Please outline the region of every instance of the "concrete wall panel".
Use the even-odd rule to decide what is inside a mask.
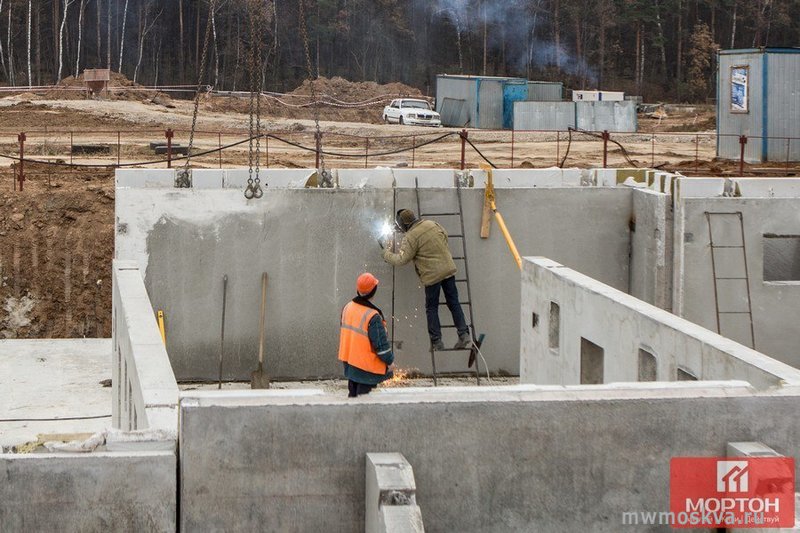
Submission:
[[[145,273],[146,286],[155,309],[165,310],[168,352],[178,379],[216,379],[218,365],[222,275],[229,276],[225,378],[245,379],[256,365],[258,334],[259,281],[262,270],[268,272],[266,356],[270,375],[290,378],[340,375],[337,359],[339,309],[352,297],[354,280],[361,271],[370,270],[382,280],[376,302],[390,317],[392,269],[382,261],[376,239],[380,225],[393,219],[392,190],[266,190],[263,200],[246,202],[240,191],[119,189],[117,195],[117,257],[136,260]],[[545,254],[622,290],[628,289],[628,259],[631,194],[630,189],[534,189],[497,189],[497,203],[522,254]],[[477,331],[488,334],[484,352],[491,369],[518,372],[519,324],[519,272],[496,225],[488,241],[478,236],[483,204],[483,190],[463,190],[467,240]],[[396,269],[395,339],[399,366],[430,371],[423,291],[411,265]],[[427,189],[421,193],[422,212],[454,211],[456,207],[456,189]],[[441,357],[440,364],[443,371],[464,371],[466,357]],[[397,190],[397,208],[417,208],[414,190]],[[461,232],[453,217],[442,221],[451,235]],[[443,325],[449,323],[448,312],[441,312]],[[447,332],[445,343],[456,342]],[[455,237],[450,246],[458,251]]]
[[[86,531],[171,532],[176,530],[176,496],[177,492],[176,457],[172,452],[106,453],[101,452],[81,455],[45,454],[13,455],[0,455],[0,507],[0,532],[41,531],[82,532]]]
[[[800,454],[800,428],[795,424],[797,397],[750,396],[746,388],[693,383],[653,389],[614,387],[573,388],[564,391],[503,388],[456,391],[417,389],[375,393],[357,402],[329,395],[305,398],[205,400],[186,398],[182,401],[181,468],[181,529],[352,532],[364,529],[365,455],[371,452],[401,452],[414,467],[417,501],[423,513],[426,532],[594,531],[621,532],[623,511],[666,510],[669,500],[669,461],[674,456],[723,456],[727,441],[759,440],[788,456]]]
[[[800,312],[800,280],[776,282],[764,281],[764,235],[800,235],[800,217],[797,198],[721,198],[684,198],[677,204],[675,213],[676,253],[682,256],[682,264],[676,264],[674,275],[674,297],[677,304],[675,313],[713,331],[717,330],[713,271],[711,259],[709,227],[705,212],[742,213],[754,331],[756,349],[791,365],[800,368],[800,352],[796,349],[800,341],[800,330],[796,327],[795,318]],[[730,228],[715,229],[714,238],[728,235],[731,242],[741,243],[741,231],[737,216],[729,216]],[[740,331],[735,324],[724,332],[733,335]],[[713,220],[720,223],[725,220],[715,216]],[[747,295],[747,290],[736,293]]]
[[[670,196],[641,189],[634,189],[633,194],[633,228],[631,244],[631,274],[630,295],[663,309],[671,310],[672,260],[672,217]]]
[[[522,289],[521,354],[521,383],[570,385],[583,383],[582,345],[588,340],[604,351],[603,373],[596,382],[603,383],[638,381],[638,351],[642,348],[656,357],[657,381],[676,381],[679,367],[702,380],[740,380],[749,382],[758,389],[776,388],[785,383],[800,384],[800,371],[635,298],[605,285],[545,258],[525,258]],[[560,305],[558,324],[552,324],[550,316],[551,301]],[[552,348],[551,333],[554,328],[559,332],[558,348]],[[539,318],[537,326],[530,317],[535,313]]]

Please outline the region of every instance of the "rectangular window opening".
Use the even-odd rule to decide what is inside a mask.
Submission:
[[[763,278],[764,282],[777,281],[800,281],[800,236],[788,236],[764,235],[763,244]]]
[[[581,338],[581,363],[580,372],[581,384],[602,384],[604,379],[604,349],[601,347],[584,338]]]
[[[560,346],[560,305],[554,302],[550,302],[549,327],[549,346],[551,349],[558,350]]]
[[[640,348],[638,352],[638,381],[643,382],[651,382],[657,380],[657,361],[654,354],[642,348]]]

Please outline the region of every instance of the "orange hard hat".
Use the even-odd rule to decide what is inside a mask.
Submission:
[[[379,283],[378,279],[372,274],[367,272],[360,275],[357,280],[356,286],[358,294],[362,296],[365,296],[372,292],[378,285]]]

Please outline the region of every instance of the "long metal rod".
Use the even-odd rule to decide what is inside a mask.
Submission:
[[[750,323],[752,347],[754,349],[756,348],[752,310],[751,292],[750,288],[749,275],[746,247],[745,235],[743,223],[743,215],[740,211],[738,215],[740,223],[743,258],[744,258],[745,274],[747,289],[748,308],[750,319]]]
[[[220,348],[218,382],[218,389],[221,389],[222,383],[223,364],[224,354],[225,321],[226,313],[226,309],[227,289],[228,279],[227,275],[223,275],[223,293],[222,304],[221,327]]]
[[[436,369],[435,356],[435,351],[433,347],[433,343],[431,341],[430,350],[431,359],[432,367],[432,374],[433,378],[434,386],[438,386],[438,382]],[[418,177],[415,177],[415,193],[417,208],[417,215],[421,217],[421,206],[419,190],[419,182]]]
[[[396,268],[393,264],[392,269],[392,290],[391,313],[391,323],[392,327],[391,334],[391,345],[393,351],[395,348],[395,331],[396,327],[395,312],[395,304]],[[394,217],[396,212],[397,196],[396,182],[393,185],[393,193],[392,216]],[[395,248],[396,232],[392,231],[392,252],[396,252]]]
[[[710,249],[711,253],[712,271],[714,286],[717,333],[720,333],[720,319],[719,302],[717,284],[717,279],[715,261],[713,234],[711,222],[711,212],[705,212],[709,231]]]

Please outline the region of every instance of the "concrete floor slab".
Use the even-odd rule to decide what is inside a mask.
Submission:
[[[111,387],[105,387],[99,382],[111,378],[111,339],[68,339],[22,340],[0,340],[0,447],[8,447],[36,440],[38,434],[95,432],[111,426]]]

